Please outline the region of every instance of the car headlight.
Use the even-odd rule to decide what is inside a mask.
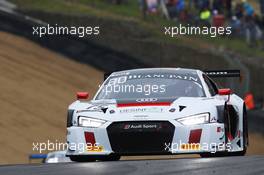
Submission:
[[[193,125],[202,124],[209,123],[210,119],[210,114],[208,113],[201,113],[203,114],[199,114],[191,116],[178,119],[176,120],[179,122],[183,124],[184,125]]]
[[[78,125],[84,127],[90,127],[95,128],[99,127],[105,123],[107,122],[104,120],[92,118],[88,117],[80,116],[78,120]]]

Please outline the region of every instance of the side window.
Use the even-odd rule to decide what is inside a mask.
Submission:
[[[207,84],[209,91],[212,96],[216,95],[218,92],[218,88],[216,84],[208,77],[205,75],[203,75],[203,77],[205,81],[206,85]]]

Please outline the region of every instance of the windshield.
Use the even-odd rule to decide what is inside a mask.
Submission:
[[[112,76],[108,78],[103,87],[98,94],[95,99],[97,100],[104,99],[127,99],[148,98],[163,98],[186,97],[205,97],[204,91],[199,78],[196,74],[194,75],[187,75],[166,73],[158,74],[160,73],[150,74],[138,74],[118,76]]]

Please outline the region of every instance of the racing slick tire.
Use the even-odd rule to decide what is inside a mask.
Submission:
[[[112,154],[111,155],[105,156],[102,157],[97,160],[104,161],[116,161],[120,160],[121,156],[120,155]]]
[[[221,157],[226,156],[226,152],[218,152],[214,153],[206,152],[207,153],[202,153],[201,152],[200,157],[204,158],[215,157]]]
[[[70,160],[76,162],[93,162],[97,160],[93,157],[89,156],[69,156]]]
[[[82,156],[84,155],[80,156],[70,156],[71,161],[78,162],[93,162],[97,160],[102,161],[116,161],[120,160],[121,156],[120,155],[112,154],[111,155],[105,156]]]

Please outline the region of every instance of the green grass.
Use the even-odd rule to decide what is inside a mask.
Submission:
[[[176,26],[175,22],[168,21],[159,16],[152,16],[144,20],[141,15],[137,0],[129,0],[127,4],[120,5],[116,5],[105,3],[105,0],[10,0],[18,5],[20,9],[25,10],[31,10],[48,12],[69,14],[76,15],[92,15],[97,17],[106,18],[116,19],[121,20],[132,20],[137,22],[138,26],[147,31],[151,31],[152,36],[156,40],[163,42],[171,42],[180,43],[184,45],[188,45],[190,47],[198,48],[202,45],[208,45],[216,47],[222,47],[227,48],[234,51],[247,56],[251,56],[264,57],[264,52],[259,49],[255,48],[249,48],[246,43],[240,39],[229,38],[225,37],[226,38],[221,37],[213,38],[202,36],[180,36],[176,38],[169,39],[163,35],[162,26]]]
[[[206,40],[204,41],[212,44],[217,47],[221,47],[220,46],[226,49],[231,50],[237,53],[241,54],[245,56],[252,56],[262,58],[264,57],[264,53],[262,49],[261,51],[261,48],[254,48],[250,47],[247,45],[245,40],[243,39],[234,38],[230,39],[229,37],[220,37],[215,38],[209,38],[211,39],[206,38],[202,38],[202,40]],[[261,43],[258,44],[261,45]]]
[[[15,3],[20,7],[18,8],[25,9],[30,9],[43,11],[52,12],[57,12],[70,11],[70,12],[74,10],[78,11],[80,9],[70,8],[70,6],[66,5],[64,1],[58,0],[48,1],[50,0],[40,0],[42,1],[36,0],[10,0]]]
[[[127,4],[115,5],[107,3],[106,3],[102,0],[78,0],[77,4],[78,3],[83,5],[87,5],[102,11],[105,11],[113,13],[124,16],[131,17],[138,17],[140,16],[138,4],[136,0],[130,1],[127,2]],[[128,9],[129,7],[129,11]]]
[[[12,2],[18,5],[19,8],[23,10],[32,10],[48,12],[64,13],[71,14],[87,14],[99,16],[110,17],[138,17],[140,16],[139,9],[137,5],[137,1],[129,1],[129,3],[128,4],[116,6],[116,5],[106,3],[102,0],[9,0]]]

